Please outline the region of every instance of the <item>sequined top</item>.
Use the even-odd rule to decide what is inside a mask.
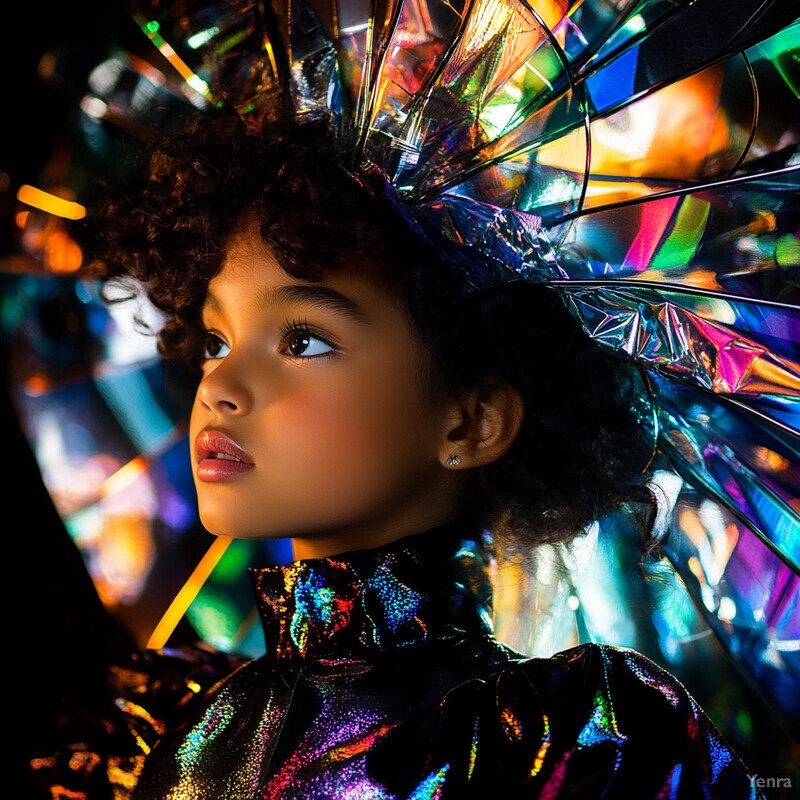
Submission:
[[[499,796],[542,799],[760,798],[749,772],[681,683],[636,650],[590,642],[545,658],[527,658],[498,643],[492,636],[489,564],[480,536],[441,526],[378,548],[251,571],[267,647],[263,658],[242,662],[205,649],[144,654],[112,674],[113,714],[80,717],[83,739],[33,763],[45,781],[72,797],[196,800],[345,798],[379,800],[418,800]]]

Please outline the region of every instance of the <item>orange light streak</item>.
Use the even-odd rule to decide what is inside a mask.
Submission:
[[[26,184],[19,187],[16,198],[21,202],[49,213],[66,219],[77,220],[84,218],[86,214],[86,208],[78,203],[66,200],[50,193]]]
[[[160,649],[164,647],[176,627],[228,547],[233,539],[229,537],[218,536],[212,544],[195,569],[192,574],[176,596],[153,632],[146,646],[149,649]]]
[[[101,483],[99,491],[101,497],[108,497],[121,491],[134,482],[147,468],[147,460],[142,456],[137,456],[112,474]]]

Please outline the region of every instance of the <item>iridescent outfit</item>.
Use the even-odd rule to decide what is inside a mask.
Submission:
[[[265,657],[239,664],[208,652],[145,654],[133,668],[115,671],[116,717],[96,725],[99,747],[87,743],[37,765],[66,786],[115,784],[118,797],[151,798],[272,798],[344,798],[403,799],[486,797],[495,790],[507,798],[761,798],[747,770],[681,683],[636,650],[594,643],[573,647],[550,658],[527,658],[498,643],[492,636],[490,567],[481,535],[441,526],[378,548],[251,571],[267,645]]]

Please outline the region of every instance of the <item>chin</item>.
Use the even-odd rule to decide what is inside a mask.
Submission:
[[[224,536],[234,538],[262,538],[262,534],[255,532],[252,525],[243,524],[247,521],[238,519],[236,514],[225,508],[224,504],[206,502],[208,503],[199,502],[199,519],[205,529],[216,536]]]
[[[201,503],[199,505],[199,515],[200,521],[206,530],[214,535],[240,539],[263,539],[286,538],[286,527],[276,524],[276,520],[269,515],[267,511],[253,510],[249,513],[243,514],[241,504]],[[272,524],[264,524],[267,519],[271,519]]]

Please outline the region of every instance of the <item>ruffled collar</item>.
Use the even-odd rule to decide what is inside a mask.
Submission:
[[[473,634],[492,633],[491,585],[483,532],[473,534],[456,527],[441,526],[419,534],[407,536],[376,549],[354,551],[325,558],[300,560],[289,564],[250,570],[267,646],[267,657],[285,661],[312,659],[357,659],[378,651]]]

